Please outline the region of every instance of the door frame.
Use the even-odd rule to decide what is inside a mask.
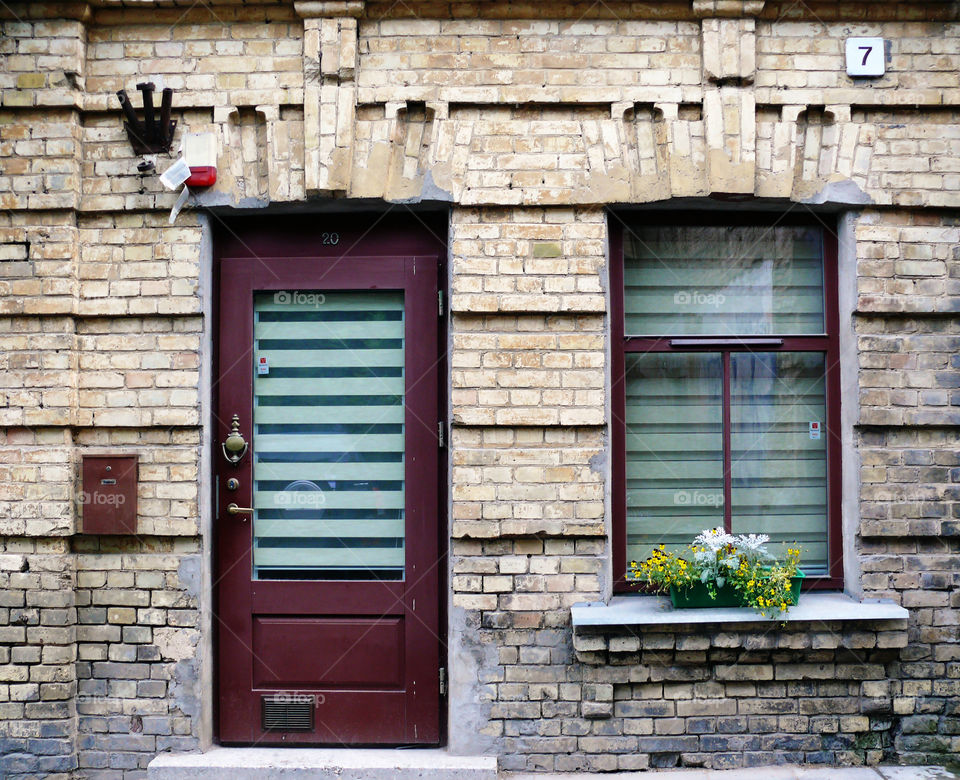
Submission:
[[[217,481],[222,422],[229,410],[220,410],[218,387],[223,371],[219,364],[221,276],[225,261],[270,256],[293,260],[306,259],[341,259],[347,263],[351,257],[417,257],[436,261],[438,292],[447,301],[447,212],[416,213],[406,208],[402,213],[321,214],[292,216],[258,214],[233,219],[211,219],[212,259],[210,321],[211,347],[209,395],[211,425],[209,473],[214,486],[206,495],[211,519],[211,601],[213,616],[209,623],[211,630],[213,739],[223,741],[220,712],[220,634],[219,615],[220,528]],[[437,573],[436,607],[439,666],[447,667],[448,577],[449,534],[448,529],[448,461],[445,442],[437,457],[436,533]],[[432,347],[436,362],[436,419],[446,427],[448,402],[447,319],[445,306],[437,319],[437,343]],[[438,745],[447,744],[447,696],[442,692],[437,700],[439,732]],[[326,233],[338,233],[339,243],[326,243],[317,239]],[[322,288],[322,275],[314,284]]]

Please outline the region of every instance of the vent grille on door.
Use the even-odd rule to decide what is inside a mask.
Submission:
[[[262,728],[266,730],[287,731],[314,731],[314,696],[304,696],[297,699],[307,699],[307,701],[289,701],[290,696],[282,698],[262,697]]]

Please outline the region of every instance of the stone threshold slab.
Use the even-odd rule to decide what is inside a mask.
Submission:
[[[204,753],[159,755],[150,762],[147,773],[148,780],[211,780],[222,778],[233,780],[289,780],[300,777],[315,780],[445,780],[495,780],[497,776],[497,760],[495,756],[452,756],[443,749],[393,749],[371,748],[340,749],[269,747],[216,747]]]
[[[906,609],[888,600],[869,600],[859,601],[844,593],[834,592],[811,592],[802,594],[798,604],[772,620],[764,617],[753,610],[741,607],[731,608],[674,609],[666,596],[614,596],[608,604],[597,602],[576,604],[571,607],[574,628],[641,625],[660,626],[729,623],[886,621],[908,619],[909,614]]]

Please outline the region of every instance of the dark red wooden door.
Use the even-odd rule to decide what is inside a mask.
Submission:
[[[217,397],[216,492],[219,737],[225,743],[358,745],[440,742],[440,622],[438,396],[438,270],[441,246],[430,234],[341,222],[341,230],[320,232],[302,223],[279,227],[265,222],[223,233],[218,240],[219,311]],[[220,446],[230,435],[234,414],[249,449],[233,464]]]

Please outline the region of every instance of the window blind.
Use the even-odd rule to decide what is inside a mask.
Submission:
[[[809,352],[788,353],[731,353],[731,519],[733,533],[766,533],[773,543],[799,543],[803,550],[803,565],[810,574],[825,573],[827,560],[827,437],[831,433],[825,426],[824,354]]]
[[[254,299],[254,567],[257,578],[402,578],[404,565],[404,322],[403,293],[398,291],[301,293],[260,293]]]
[[[654,546],[663,544],[669,549],[677,549],[689,543],[700,530],[724,524],[723,498],[722,379],[722,358],[716,353],[647,353],[626,355],[626,442],[627,560],[639,560],[647,557]]]
[[[643,227],[627,231],[624,237],[624,302],[626,335],[702,335],[725,336],[822,334],[824,330],[823,273],[820,231],[811,228],[751,226],[665,226]]]

